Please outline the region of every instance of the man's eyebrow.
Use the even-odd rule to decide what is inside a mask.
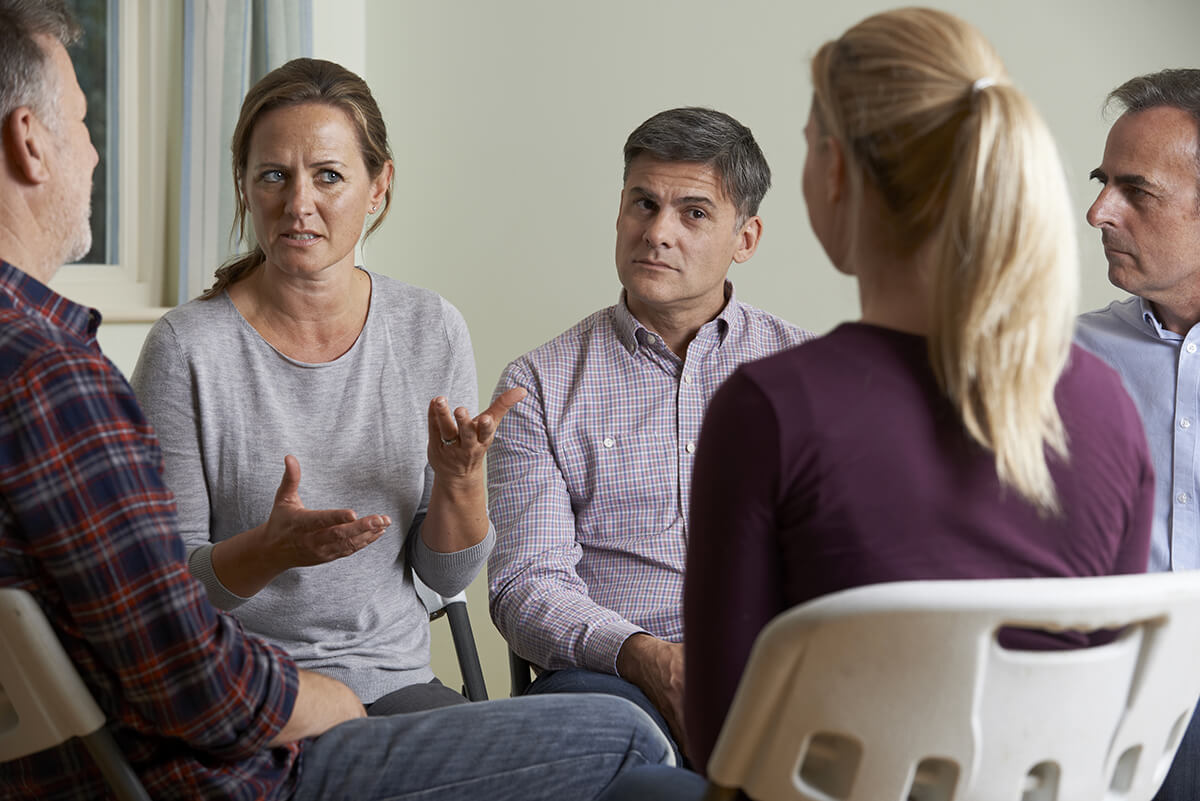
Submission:
[[[716,209],[717,205],[710,197],[701,195],[695,196],[688,196],[677,198],[671,204],[676,207],[691,205],[702,205],[712,209]],[[629,189],[631,193],[657,203],[662,203],[658,195],[640,186],[634,186]]]
[[[1095,168],[1089,173],[1089,178],[1099,180],[1105,182],[1111,181],[1117,184],[1139,187],[1156,187],[1156,185],[1144,176],[1139,174],[1120,174],[1110,177],[1100,168]]]
[[[711,199],[706,196],[684,196],[676,200],[674,205],[678,206],[691,205],[702,205],[716,209],[716,203]]]

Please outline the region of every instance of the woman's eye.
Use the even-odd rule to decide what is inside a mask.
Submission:
[[[325,183],[335,183],[342,180],[342,176],[334,170],[325,169],[320,171],[318,174],[318,179]]]

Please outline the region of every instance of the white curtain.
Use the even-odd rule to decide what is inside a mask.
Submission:
[[[312,0],[185,0],[183,86],[183,127],[181,163],[179,266],[173,301],[182,304],[210,286],[215,269],[248,246],[231,239],[235,207],[230,142],[245,92],[264,74],[293,58],[312,55]]]

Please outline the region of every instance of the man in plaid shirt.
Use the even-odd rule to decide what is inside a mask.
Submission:
[[[489,562],[491,616],[516,653],[543,669],[526,693],[601,692],[628,698],[646,710],[678,743],[683,675],[681,606],[692,464],[704,410],[716,389],[738,365],[805,341],[812,335],[736,299],[726,276],[731,264],[751,258],[763,231],[757,209],[770,184],[770,170],[749,129],[724,113],[702,108],[681,108],[658,113],[636,129],[624,144],[625,178],[617,221],[616,267],[623,289],[618,303],[592,315],[553,340],[508,365],[496,391],[523,386],[529,396],[502,420],[488,458],[490,509],[498,540]]]
[[[286,653],[244,633],[235,619],[217,611],[187,569],[172,497],[162,481],[160,448],[126,381],[100,351],[95,337],[100,315],[55,293],[45,285],[61,264],[81,258],[90,249],[89,204],[92,171],[99,160],[84,122],[86,103],[66,49],[80,34],[60,0],[0,0],[0,132],[4,162],[0,171],[0,586],[24,588],[35,597],[108,719],[113,735],[152,797],[159,799],[278,799],[435,797],[441,799],[592,799],[625,767],[670,760],[667,743],[650,721],[630,704],[595,698],[568,705],[504,701],[391,717],[367,718],[355,694],[336,680],[297,669]],[[104,795],[101,775],[77,740],[0,765],[0,797],[7,799],[91,799]],[[554,722],[599,719],[600,737],[576,744]]]

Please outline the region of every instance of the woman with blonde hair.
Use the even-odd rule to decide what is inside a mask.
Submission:
[[[1078,576],[1144,571],[1146,565],[1152,500],[1152,470],[1139,418],[1115,373],[1071,343],[1077,280],[1076,241],[1064,175],[1051,135],[1027,97],[1014,87],[993,48],[974,27],[944,12],[912,7],[871,16],[820,48],[812,62],[813,101],[805,132],[808,149],[802,184],[813,230],[835,267],[858,281],[861,317],[807,344],[740,368],[714,397],[703,427],[694,475],[685,594],[685,712],[688,751],[695,766],[705,766],[756,635],[773,616],[812,598],[856,585],[912,579]]]

